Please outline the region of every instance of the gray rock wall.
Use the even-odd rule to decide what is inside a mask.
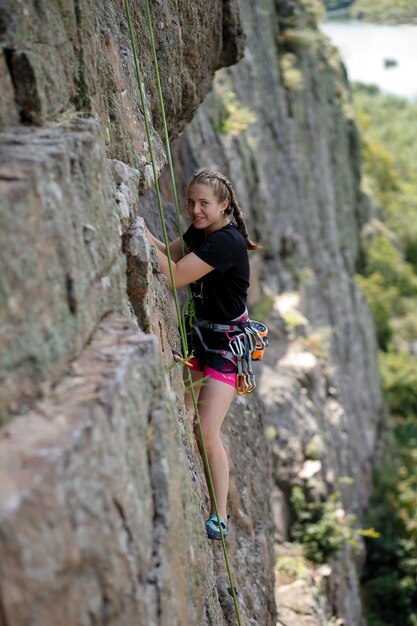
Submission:
[[[95,331],[92,341],[53,390],[26,415],[17,418],[2,430],[0,458],[2,483],[1,498],[1,540],[2,624],[137,624],[166,624],[203,623],[204,603],[204,582],[210,572],[211,562],[196,511],[198,506],[179,439],[176,414],[170,401],[156,340],[132,327],[124,317],[113,314],[104,319]],[[208,604],[208,611],[217,616],[212,623],[221,623],[220,612]],[[188,572],[182,565],[185,559],[188,563]]]
[[[18,0],[6,0],[0,8],[0,42],[1,46],[0,79],[1,91],[0,110],[3,114],[3,124],[13,124],[20,118],[23,122],[42,123],[56,120],[75,111],[99,119],[109,158],[118,158],[139,167],[142,175],[149,158],[139,101],[131,49],[123,3],[111,0],[99,3],[88,0],[78,0],[74,3],[41,1],[23,3]],[[220,67],[235,62],[242,54],[244,40],[236,2],[228,0],[208,5],[202,2],[190,3],[174,0],[168,3],[156,5],[151,2],[155,29],[155,36],[170,132],[174,136],[180,132],[210,88],[214,71]],[[147,104],[155,120],[155,128],[160,131],[161,123],[150,51],[150,41],[146,22],[145,3],[131,2],[131,11],[146,90]],[[154,134],[159,159],[164,159],[159,137]]]
[[[0,386],[0,625],[48,624],[193,625],[217,626],[236,623],[220,546],[206,543],[203,524],[208,504],[202,468],[183,403],[183,383],[170,349],[180,347],[170,298],[145,235],[143,219],[158,230],[152,175],[122,3],[79,0],[73,3],[6,0],[0,8]],[[254,2],[227,0],[210,3],[174,0],[151,4],[170,135],[175,137],[188,127],[175,149],[179,191],[196,165],[214,165],[231,176],[252,232],[265,246],[253,260],[251,303],[266,294],[271,300],[271,345],[265,365],[258,369],[258,396],[236,399],[226,423],[224,437],[231,463],[229,552],[244,625],[276,625],[275,597],[280,624],[293,612],[297,626],[302,624],[294,589],[274,589],[275,545],[279,553],[288,522],[290,486],[300,484],[321,497],[341,487],[346,508],[362,515],[370,491],[370,469],[380,426],[381,406],[371,319],[353,280],[364,203],[359,192],[358,146],[343,69],[335,52],[315,31],[314,4],[283,0]],[[328,602],[304,616],[307,624],[338,615],[350,626],[362,623],[355,556],[348,550],[325,577]],[[131,3],[159,173],[165,162],[159,110],[142,2]],[[215,70],[242,58],[244,40],[242,22],[248,38],[244,59],[232,69],[219,72],[204,105],[194,112],[211,87]],[[312,441],[316,449],[316,466],[308,465]],[[164,173],[161,182],[167,201],[170,194]],[[339,482],[348,475],[354,485]],[[319,606],[307,600],[301,606]]]

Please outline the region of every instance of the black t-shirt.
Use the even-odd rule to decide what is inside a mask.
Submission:
[[[235,224],[231,223],[205,237],[204,229],[196,229],[192,224],[182,236],[189,251],[194,253],[201,259],[216,269],[190,285],[196,308],[197,317],[214,322],[227,322],[240,316],[245,311],[250,271],[246,242]]]

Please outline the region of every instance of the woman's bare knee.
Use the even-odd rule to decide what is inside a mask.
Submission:
[[[206,450],[209,453],[218,449],[222,444],[219,432],[213,432],[210,430],[206,430],[203,428],[202,434],[204,438],[204,442]],[[196,439],[201,451],[202,445],[201,433],[197,424],[194,430]]]

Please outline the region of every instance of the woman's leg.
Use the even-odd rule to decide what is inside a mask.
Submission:
[[[235,394],[235,387],[226,383],[207,377],[201,388],[198,403],[199,414],[215,492],[220,516],[225,520],[227,516],[227,500],[229,481],[229,468],[227,456],[220,438],[220,429]],[[201,454],[203,455],[199,429],[196,424],[195,431]],[[211,501],[211,513],[215,512],[214,502]]]

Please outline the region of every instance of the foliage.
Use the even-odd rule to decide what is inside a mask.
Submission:
[[[415,469],[417,457],[417,422],[415,417],[397,418],[392,440],[387,449],[383,466],[377,470],[375,478],[375,488],[367,520],[385,529],[380,537],[370,543],[366,539],[367,559],[363,577],[368,626],[383,626],[397,623],[406,626],[416,626],[415,618],[417,606],[417,476]]]
[[[391,0],[355,0],[350,10],[352,16],[367,20],[373,22],[377,22],[408,23],[417,21],[417,0],[397,0],[394,2]]]
[[[357,275],[356,280],[367,300],[374,318],[378,343],[381,349],[387,350],[393,338],[393,330],[401,328],[398,320],[406,314],[406,303],[411,302],[414,307],[417,303],[417,277],[411,264],[405,261],[403,255],[387,232],[381,232],[370,237],[363,245],[362,275]],[[412,329],[412,318],[408,322]]]
[[[410,346],[414,346],[414,352],[417,345],[417,312],[414,299],[411,298],[407,300],[403,299],[400,301],[404,308],[404,314],[400,317],[396,318],[392,323],[393,335],[392,344],[392,348],[400,352],[404,352],[409,351]]]
[[[413,132],[417,122],[417,103],[412,104],[399,97],[381,94],[376,88],[356,84],[354,88],[354,103],[357,122],[362,133],[362,164],[367,186],[383,209],[387,226],[396,233],[405,255],[405,260],[413,264],[417,272],[417,133]]]
[[[405,261],[402,253],[394,244],[391,238],[382,233],[372,237],[366,246],[365,250],[366,264],[364,274],[369,275],[376,273],[382,276],[385,284],[397,288],[401,296],[417,296],[417,278],[411,265]]]
[[[304,79],[301,70],[295,67],[297,61],[297,57],[292,53],[287,53],[282,55],[280,62],[281,70],[282,74],[282,78],[284,85],[289,91],[294,92],[304,91]]]
[[[398,178],[396,173],[394,160],[390,153],[375,139],[364,136],[362,146],[362,153],[364,168],[364,174],[371,187],[371,190],[378,200],[384,202],[386,198],[387,193],[398,190]]]
[[[277,437],[278,432],[275,426],[271,425],[269,425],[265,428],[264,432],[265,436],[266,436],[267,440],[272,441]]]
[[[388,196],[385,210],[387,223],[389,223],[390,227],[397,235],[402,245],[404,253],[404,258],[413,265],[414,271],[417,272],[417,204],[417,185],[413,182],[402,181],[400,193],[392,194]]]
[[[356,280],[360,288],[367,300],[372,313],[375,325],[377,338],[379,346],[384,350],[388,349],[389,342],[392,336],[392,328],[391,319],[395,305],[398,300],[399,294],[398,289],[394,287],[389,287],[385,288],[384,279],[379,273],[375,273],[368,276],[357,275]]]
[[[390,351],[385,353],[381,352],[379,358],[381,377],[386,401],[389,409],[392,414],[406,417],[413,414],[417,416],[417,358],[407,352],[398,352]]]
[[[378,142],[392,155],[402,177],[410,177],[417,168],[417,137],[410,131],[416,122],[417,110],[417,103],[410,103],[405,99],[397,96],[380,93],[376,86],[366,86],[356,82],[353,86],[354,101],[356,110],[361,112],[362,122],[359,118],[361,130]]]
[[[325,8],[324,3],[320,0],[301,0],[301,3],[305,10],[311,26],[315,27],[324,20],[325,16]]]
[[[281,41],[295,48],[304,47],[310,47],[314,46],[321,41],[321,35],[318,31],[311,29],[286,29],[281,36]]]
[[[379,346],[386,351],[391,346],[404,346],[407,330],[406,324],[399,322],[406,313],[406,306],[417,306],[417,138],[412,130],[417,119],[417,106],[397,97],[382,95],[376,88],[355,85],[354,98],[356,117],[362,133],[362,161],[366,186],[384,215],[386,224],[363,242],[362,277],[358,276],[357,280],[370,305],[375,321]],[[409,319],[408,327],[413,323]]]
[[[365,537],[367,549],[367,559],[363,577],[368,626],[390,626],[395,623],[404,626],[417,626],[417,375],[417,358],[411,352],[417,337],[417,136],[414,131],[417,119],[417,104],[411,104],[402,99],[380,94],[377,89],[356,86],[354,93],[356,118],[362,133],[362,163],[366,187],[371,193],[379,214],[386,223],[377,227],[373,224],[366,226],[362,246],[361,276],[357,276],[357,280],[370,305],[375,321],[379,345],[382,349],[379,359],[380,372],[386,402],[393,424],[387,426],[384,462],[375,474],[373,497],[369,508],[368,523],[381,531],[381,536],[371,541]],[[375,6],[382,6],[382,2],[376,2]]]
[[[239,101],[235,92],[223,88],[219,88],[219,92],[221,96],[225,110],[225,115],[221,120],[219,126],[218,131],[225,134],[236,135],[240,134],[248,128],[248,126],[256,122],[256,116],[250,108],[244,105]]]
[[[281,555],[277,561],[276,567],[279,572],[285,573],[291,576],[296,578],[307,579],[309,576],[309,571],[308,564],[303,556],[285,555]]]
[[[291,530],[291,537],[304,546],[305,556],[312,561],[318,563],[324,563],[344,547],[348,542],[355,544],[355,533],[354,529],[356,517],[345,512],[341,503],[339,491],[331,494],[327,500],[308,502],[302,488],[297,486],[292,489],[291,501],[294,507],[297,519]]]

